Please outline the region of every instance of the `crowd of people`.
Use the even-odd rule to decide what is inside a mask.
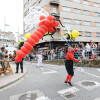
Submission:
[[[42,56],[41,57],[42,60],[49,60],[62,59],[66,59],[66,51],[68,47],[69,46],[64,46],[60,47],[56,47],[56,49],[53,49],[49,50],[51,49],[39,51],[34,52],[34,54],[31,50],[31,53],[26,55],[27,56],[23,59],[26,60],[31,60],[29,61],[34,60],[38,60],[38,56],[39,58],[38,54]],[[91,43],[86,43],[86,45],[83,45],[85,44],[79,42],[77,45],[73,45],[72,44],[73,48],[77,48],[78,50],[77,54],[75,51],[74,56],[76,59],[98,59],[100,55],[100,45],[98,45],[95,43],[91,41],[89,42]],[[13,55],[10,54],[8,55],[7,51],[3,46],[0,51],[0,57],[1,67],[2,65],[1,59],[2,60],[8,59],[6,60],[10,61],[14,61],[16,56],[16,51],[14,51]]]
[[[87,42],[85,46],[84,44],[79,42],[78,44],[73,46],[73,48],[77,48],[78,50],[78,52],[76,53],[74,53],[74,55],[76,59],[81,59],[79,58],[84,59],[98,59],[100,55],[100,49],[98,45],[97,47],[97,44],[92,42],[88,43]],[[50,60],[61,59],[65,59],[66,52],[67,46],[66,47],[62,46],[64,47],[56,47],[56,49],[51,49],[38,51],[34,53],[32,51],[30,54],[26,55],[25,60],[30,60],[30,62],[33,58],[35,61],[38,54],[38,52],[41,52],[42,58],[44,60]]]
[[[78,50],[77,55],[75,52],[74,54],[75,58],[79,59],[77,58],[80,57],[82,59],[97,59],[100,55],[100,50],[99,45],[98,47],[96,43],[89,42],[91,43],[86,43],[86,45],[84,45],[84,44],[79,42],[77,45],[74,45],[74,48],[78,48]],[[66,52],[67,46],[66,47],[62,46],[64,47],[56,47],[56,49],[53,49],[49,50],[51,49],[39,51],[39,53],[40,51],[43,59],[44,60],[48,60],[61,59],[65,59]],[[14,51],[13,55],[9,54],[8,56],[7,51],[3,46],[0,51],[0,60],[2,60],[6,59],[10,61],[14,61],[14,60],[16,56],[16,51]],[[25,60],[30,60],[31,62],[32,59],[36,59],[36,57],[38,53],[38,51],[34,53],[32,51],[31,53],[26,55]]]

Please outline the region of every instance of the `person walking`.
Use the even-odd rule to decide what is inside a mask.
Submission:
[[[68,51],[66,55],[66,57],[65,66],[68,74],[66,78],[65,83],[67,83],[71,86],[72,86],[71,81],[73,74],[74,76],[73,64],[73,60],[77,62],[81,62],[80,61],[74,58],[74,53],[73,55],[74,51],[77,52],[79,50],[77,49],[73,49],[70,47],[68,47]]]

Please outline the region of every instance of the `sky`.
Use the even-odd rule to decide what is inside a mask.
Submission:
[[[5,30],[6,32],[11,31],[12,32],[17,36],[18,33],[15,32],[18,32],[18,27],[19,29],[19,34],[23,34],[23,0],[0,0],[0,30],[4,31],[4,16],[5,18],[5,23],[10,26],[5,26]]]

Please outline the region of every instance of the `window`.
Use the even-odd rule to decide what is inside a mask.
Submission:
[[[84,25],[90,26],[90,22],[86,21],[85,20]]]
[[[96,37],[100,37],[100,33],[96,33]]]
[[[71,12],[71,8],[69,7],[63,7],[63,11]]]
[[[71,12],[71,8],[67,7],[63,7],[63,11]]]
[[[74,8],[74,13],[81,14],[81,10],[79,9]]]
[[[66,24],[72,24],[72,20],[70,19],[63,19],[63,23]]]
[[[82,31],[79,31],[79,36],[82,36]]]
[[[96,18],[97,17],[100,17],[100,13],[95,13]]]
[[[84,0],[83,3],[83,4],[88,5],[89,5],[89,2]]]
[[[84,10],[83,14],[84,12],[84,15],[90,15],[89,11]]]
[[[51,11],[52,13],[56,13],[57,9],[56,11],[56,7],[53,7]]]
[[[72,0],[75,2],[80,3],[80,0]]]
[[[95,3],[94,2],[94,7],[99,7],[99,4]]]
[[[91,37],[91,32],[85,32],[85,36],[87,37]]]
[[[77,20],[76,19],[75,24],[80,25],[81,25],[81,21]]]
[[[96,26],[99,27],[100,27],[100,23],[96,23]]]

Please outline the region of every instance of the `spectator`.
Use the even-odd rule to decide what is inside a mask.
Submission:
[[[88,42],[86,45],[86,54],[89,59],[91,59],[92,52],[91,47]]]
[[[79,48],[82,48],[82,44],[83,43],[79,42]]]
[[[48,60],[50,60],[50,56],[51,56],[50,50],[49,49],[47,54],[48,56]]]
[[[42,66],[43,66],[42,63],[42,57],[41,52],[38,52],[37,57],[36,55],[37,59],[38,63],[37,62],[37,67]]]
[[[16,56],[16,51],[14,49],[14,52],[12,56],[12,59],[10,60],[14,61]]]
[[[0,53],[0,59],[3,60],[4,60],[4,59],[6,55],[6,51],[4,47],[2,47]]]
[[[86,59],[85,54],[85,47],[83,47],[82,51],[82,55],[83,59]]]

